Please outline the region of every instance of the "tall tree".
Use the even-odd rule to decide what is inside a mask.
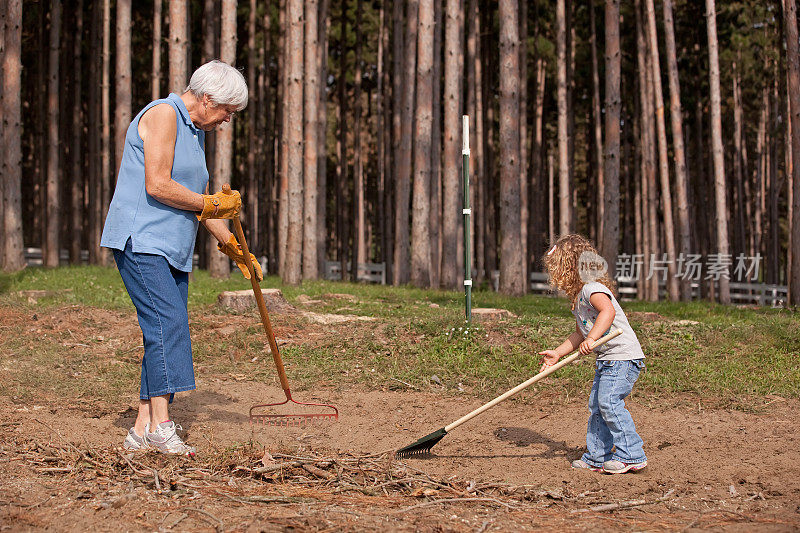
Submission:
[[[83,78],[82,57],[83,25],[83,0],[78,0],[75,10],[75,19],[74,23],[75,37],[73,44],[73,58],[72,69],[73,81],[70,88],[72,92],[73,116],[70,144],[71,159],[70,208],[69,240],[70,244],[70,264],[80,264],[83,237],[84,161],[82,146],[83,128],[84,118],[82,96]]]
[[[3,211],[4,231],[3,270],[8,271],[18,271],[25,267],[23,251],[21,189],[21,140],[22,136],[21,113],[21,79],[22,67],[21,46],[22,24],[22,0],[7,0],[5,8],[4,54],[2,58],[3,72],[3,102],[2,114],[3,156],[2,160],[3,186]]]
[[[110,41],[111,27],[110,0],[103,0],[102,25],[102,71],[101,94],[101,162],[100,169],[101,173],[100,180],[101,193],[100,198],[101,213],[98,221],[98,233],[100,235],[110,201],[110,197],[112,165],[111,131],[110,90],[110,69],[111,47]],[[106,264],[108,257],[107,250],[101,250],[98,254],[98,262],[102,265]],[[99,241],[94,245],[99,247]]]
[[[679,298],[679,293],[677,279],[675,275],[675,263],[676,259],[672,203],[670,185],[667,143],[661,75],[655,17],[654,0],[645,0],[648,37],[652,71],[656,114],[655,114],[657,134],[662,213],[665,237],[665,244],[668,260],[667,265],[668,273],[667,286],[669,299],[676,302]]]
[[[410,240],[409,235],[409,208],[411,180],[411,166],[413,123],[410,117],[414,116],[414,104],[416,71],[418,8],[418,0],[409,0],[407,7],[406,26],[404,40],[404,49],[402,118],[401,125],[400,143],[396,161],[397,173],[395,181],[395,238],[394,261],[395,268],[394,279],[395,286],[410,282],[409,259]]]
[[[215,165],[210,184],[211,193],[222,190],[222,184],[231,183],[232,175],[233,143],[233,122],[228,122],[221,125],[215,132]],[[235,65],[237,44],[237,29],[236,22],[237,0],[223,0],[221,9],[220,59],[230,65]],[[230,261],[224,254],[212,253],[209,258],[209,272],[214,277],[227,277],[230,273]]]
[[[711,119],[712,149],[715,189],[717,252],[723,260],[729,257],[728,226],[727,228],[728,215],[721,119],[720,77],[715,5],[715,0],[706,0],[706,11],[709,57],[709,75]],[[731,303],[729,278],[723,275],[719,280],[719,301],[724,304]]]
[[[601,109],[599,71],[597,52],[597,37],[594,2],[592,1],[588,6],[590,14],[590,36],[592,68],[592,120],[594,128],[594,171],[596,192],[589,195],[596,200],[596,207],[592,216],[587,217],[589,221],[596,223],[597,241],[602,243],[604,238],[603,234],[605,201],[604,164],[602,131],[603,123]],[[606,24],[606,45],[608,49],[609,41],[616,39],[616,54],[619,55],[619,24],[618,19],[615,27],[610,28],[612,35],[608,33],[608,20]],[[616,67],[617,79],[617,92],[619,88],[620,59],[616,57],[611,59],[619,62],[615,65],[610,64],[606,58],[606,67]],[[619,4],[617,0],[616,5],[616,15],[619,19]],[[608,70],[606,70],[606,79],[608,82]],[[619,109],[619,101],[616,108]],[[617,133],[619,128],[617,124]]]
[[[353,140],[353,216],[352,223],[354,228],[352,246],[351,279],[358,280],[358,264],[367,262],[367,254],[364,174],[362,152],[362,64],[362,23],[363,1],[357,0],[355,28],[356,36],[355,53],[353,112],[354,117]]]
[[[286,45],[290,55],[286,66],[287,86],[286,101],[287,129],[283,133],[286,139],[287,153],[288,229],[285,266],[283,278],[284,282],[291,285],[299,284],[301,280],[301,268],[303,225],[303,64],[302,58],[304,29],[303,28],[303,0],[287,0],[287,34]]]
[[[499,7],[500,31],[500,144],[500,201],[501,235],[500,276],[499,288],[502,293],[513,295],[523,295],[526,289],[523,250],[521,238],[520,189],[519,175],[521,154],[519,128],[520,124],[519,95],[520,76],[519,71],[519,40],[518,5],[515,0],[500,0]]]
[[[689,220],[689,207],[688,182],[684,144],[682,112],[673,18],[672,0],[663,0],[663,12],[669,85],[670,89],[670,115],[671,121],[675,171],[675,184],[677,196],[677,210],[679,226],[679,251],[685,257],[691,252],[691,228]],[[691,284],[685,281],[680,284],[681,299],[686,301],[691,299]]]
[[[442,24],[443,0],[434,0],[434,30],[433,53],[432,82],[432,97],[431,156],[429,228],[431,247],[431,280],[430,287],[437,288],[441,286],[441,241],[442,211],[441,207],[442,185],[441,160],[442,152],[442,113],[441,90],[442,68]]]
[[[790,263],[789,290],[789,305],[796,306],[800,305],[800,57],[798,57],[798,37],[796,4],[794,0],[782,0],[783,9],[788,77],[789,98],[792,136],[791,151],[793,165],[789,186],[792,193],[792,216],[790,220],[790,230],[789,247],[792,259]]]
[[[565,0],[557,0],[556,14],[557,22],[557,94],[558,116],[558,164],[559,178],[558,183],[559,205],[559,235],[565,235],[571,231],[571,213],[569,153],[568,113],[567,90],[567,37]]]
[[[418,62],[416,72],[416,94],[414,144],[414,163],[412,231],[411,280],[414,285],[421,287],[430,286],[431,252],[431,244],[429,230],[430,204],[431,156],[433,82],[432,78],[434,27],[434,17],[433,0],[419,0],[419,23],[417,49],[418,53]]]
[[[246,157],[247,165],[247,181],[245,191],[246,195],[243,199],[246,203],[245,213],[247,217],[249,249],[256,255],[261,246],[260,237],[259,202],[260,194],[259,181],[264,172],[260,172],[260,165],[263,159],[262,155],[259,131],[260,119],[263,115],[260,111],[261,98],[256,97],[251,100],[250,108],[246,114],[247,124],[247,137],[248,149]],[[250,0],[247,21],[248,32],[247,47],[247,70],[248,88],[252,95],[257,95],[259,88],[258,84],[257,49],[256,43],[258,4],[257,0]]]
[[[620,145],[620,111],[621,107],[620,88],[621,67],[620,36],[619,30],[620,24],[619,0],[606,0],[605,7],[605,153],[601,160],[604,167],[602,178],[603,184],[602,214],[603,213],[600,251],[608,263],[610,273],[614,277],[619,244],[619,205]]]
[[[304,279],[316,279],[318,275],[318,249],[317,196],[319,191],[317,182],[319,151],[317,144],[319,131],[318,124],[319,117],[318,106],[320,102],[318,83],[320,83],[319,52],[320,47],[317,23],[319,6],[317,0],[306,0],[305,5],[305,59],[304,121],[304,135],[303,204],[303,240],[302,271]]]
[[[153,32],[152,55],[151,82],[151,99],[155,100],[161,97],[161,79],[162,75],[161,62],[162,20],[162,0],[153,0],[154,7],[153,16]]]
[[[319,58],[318,111],[318,130],[317,139],[318,157],[317,186],[318,190],[317,201],[317,246],[318,272],[324,272],[326,257],[327,234],[326,230],[327,184],[327,69],[328,53],[328,30],[330,23],[330,18],[328,14],[329,0],[320,0],[319,5],[318,30],[318,41],[320,48]]]
[[[187,57],[188,47],[188,22],[187,3],[181,0],[169,0],[169,91],[180,94],[187,85],[188,71]],[[223,0],[224,5],[231,0]]]
[[[117,0],[116,7],[116,44],[115,57],[116,61],[115,78],[115,120],[114,124],[115,142],[115,176],[120,166],[124,147],[125,137],[131,118],[131,0]]]
[[[60,0],[55,0],[51,3],[50,22],[48,72],[48,81],[47,94],[48,98],[47,113],[48,135],[47,178],[46,190],[47,200],[47,220],[46,239],[43,254],[43,262],[45,266],[54,267],[59,266],[60,246],[61,212],[61,170],[59,166],[60,158],[60,143],[58,127],[59,123],[59,60],[62,5]]]
[[[441,279],[443,287],[450,289],[457,288],[459,274],[457,270],[458,262],[458,234],[460,214],[458,208],[461,202],[459,179],[461,138],[459,125],[461,112],[461,72],[463,59],[462,44],[463,20],[460,0],[446,0],[444,55],[444,167],[443,196],[442,275]]]

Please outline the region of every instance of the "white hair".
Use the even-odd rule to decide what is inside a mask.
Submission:
[[[200,98],[204,95],[208,95],[211,101],[218,105],[235,105],[238,112],[246,107],[248,102],[248,88],[244,77],[241,72],[232,66],[218,60],[212,60],[196,69],[192,75],[189,84],[185,90]]]

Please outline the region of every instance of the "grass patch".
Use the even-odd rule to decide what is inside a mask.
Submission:
[[[467,326],[464,321],[462,292],[316,281],[297,287],[284,286],[277,277],[269,277],[261,286],[281,288],[288,301],[303,309],[298,299],[301,295],[320,302],[307,308],[317,313],[371,316],[378,320],[321,326],[298,314],[272,316],[278,337],[288,342],[281,349],[294,387],[311,388],[320,384],[403,388],[402,381],[418,389],[488,396],[507,390],[538,372],[540,361],[537,351],[557,346],[575,327],[566,300],[532,295],[514,298],[479,290],[474,293],[473,306],[509,309],[517,318]],[[111,400],[134,390],[138,380],[141,340],[132,306],[117,271],[111,267],[66,267],[57,269],[27,269],[19,273],[0,275],[0,311],[5,316],[0,357],[0,395],[27,401],[39,397]],[[647,355],[647,368],[636,387],[636,394],[655,400],[686,393],[723,402],[765,396],[800,398],[800,324],[794,311],[727,307],[702,302],[682,303],[629,302],[623,305]],[[248,289],[251,284],[236,273],[229,279],[213,279],[204,271],[195,271],[190,286],[189,305],[197,374],[228,374],[245,379],[276,383],[275,374],[256,313],[234,318],[214,305],[219,291]],[[569,397],[586,394],[594,371],[589,357],[583,363],[565,368],[539,389]],[[112,328],[100,317],[62,318],[90,311],[117,317]],[[215,329],[234,319],[242,326],[222,337]],[[50,292],[32,302],[20,291],[45,290]],[[434,374],[443,385],[430,385]],[[353,298],[334,297],[345,293]]]

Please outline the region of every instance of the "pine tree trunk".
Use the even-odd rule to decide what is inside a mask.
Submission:
[[[70,188],[70,264],[76,265],[82,263],[81,255],[83,236],[84,164],[82,145],[84,115],[82,108],[82,71],[83,11],[83,0],[79,0],[75,9],[75,38],[73,44],[73,60],[72,64],[73,82],[70,88],[72,92],[72,113],[74,118],[71,123],[70,150],[72,154],[71,162],[72,166]]]
[[[346,248],[349,249],[349,240],[346,232],[345,219],[346,207],[345,203],[344,190],[347,185],[348,164],[347,157],[347,131],[346,112],[347,108],[346,71],[346,44],[345,40],[347,32],[347,5],[346,0],[342,0],[341,7],[339,50],[339,77],[337,81],[338,93],[338,117],[339,133],[337,141],[337,168],[336,199],[336,220],[337,258],[340,264],[341,280],[346,280],[348,276]]]
[[[792,135],[791,152],[793,164],[789,186],[792,200],[791,207],[789,248],[791,253],[789,284],[789,305],[797,307],[800,302],[800,133],[800,67],[798,53],[798,37],[796,5],[794,0],[783,0],[784,27],[787,57],[789,100],[791,112],[790,116]]]
[[[186,3],[181,0],[169,0],[169,85],[168,90],[178,94],[182,93],[187,84],[188,72],[187,58],[188,42],[188,16]],[[231,0],[223,0],[224,3]]]
[[[670,109],[675,170],[675,184],[678,204],[679,252],[685,256],[691,252],[691,228],[690,224],[687,168],[683,132],[682,110],[680,98],[680,88],[674,30],[672,0],[663,0],[663,10],[670,95]],[[690,282],[683,280],[680,285],[681,299],[685,301],[691,300],[692,296]]]
[[[765,209],[765,182],[767,170],[766,160],[767,161],[766,125],[768,121],[769,111],[769,87],[765,84],[761,91],[762,95],[757,134],[757,144],[756,153],[757,163],[754,170],[755,175],[754,186],[755,193],[754,198],[754,215],[753,219],[754,227],[754,236],[753,255],[757,254],[764,255],[764,251],[762,247],[762,231],[766,226],[763,220]]]
[[[398,245],[396,236],[397,228],[396,223],[397,215],[400,174],[398,168],[401,158],[403,105],[405,94],[403,90],[405,52],[404,47],[403,2],[392,2],[392,9],[392,127],[392,147],[393,163],[389,168],[392,176],[387,179],[394,186],[394,209],[387,209],[395,215],[387,220],[387,232],[391,232],[393,238],[388,240],[389,247],[386,252],[387,264],[387,283],[397,284],[397,268],[395,250]],[[387,202],[387,206],[393,205]]]
[[[303,44],[303,0],[287,0],[287,26],[288,30],[286,45],[289,52],[286,73],[288,80],[286,98],[287,129],[284,133],[287,149],[288,225],[285,268],[283,278],[284,283],[297,286],[301,280],[302,241],[303,231],[303,84],[303,62],[302,58]]]
[[[98,264],[100,251],[99,243],[101,236],[99,232],[102,195],[99,166],[101,149],[100,116],[100,99],[99,95],[101,80],[102,61],[101,30],[102,19],[100,13],[102,5],[97,2],[91,2],[91,18],[89,36],[89,74],[87,126],[88,159],[87,172],[87,195],[88,227],[87,243],[90,264]]]
[[[249,101],[250,107],[245,114],[246,121],[248,150],[246,155],[247,167],[247,181],[243,196],[243,202],[245,206],[244,213],[247,219],[246,235],[249,250],[258,257],[258,251],[261,247],[260,237],[258,229],[260,225],[259,212],[260,189],[259,184],[262,175],[259,171],[259,167],[262,160],[258,133],[260,120],[259,105],[262,101],[258,97],[258,75],[256,38],[257,28],[257,13],[258,5],[257,0],[250,0],[248,14],[248,33],[247,50],[248,54],[247,71],[248,87],[251,97]]]
[[[429,287],[431,282],[431,242],[429,230],[430,205],[431,156],[432,120],[432,84],[434,21],[433,0],[419,0],[419,22],[417,48],[418,60],[416,71],[416,95],[414,141],[414,171],[412,205],[412,227],[411,282],[418,287]]]
[[[221,190],[223,185],[231,183],[232,175],[233,143],[233,122],[227,122],[218,127],[215,132],[215,162],[214,169],[209,186],[211,194]],[[236,16],[237,6],[237,0],[222,0],[220,43],[220,60],[230,65],[235,65],[236,58],[237,38]],[[218,252],[212,252],[209,257],[209,272],[212,277],[221,278],[229,277],[230,272],[230,261],[227,256]],[[244,202],[249,201],[245,197]]]
[[[550,212],[547,197],[543,192],[547,190],[546,165],[543,164],[545,158],[544,135],[544,102],[546,83],[546,63],[542,57],[537,57],[535,77],[536,81],[533,120],[533,132],[531,146],[531,186],[528,191],[530,211],[529,222],[529,244],[528,251],[537,266],[541,263],[535,256],[544,252],[549,240],[549,223],[555,213]]]
[[[672,203],[670,184],[668,155],[661,76],[655,17],[654,0],[645,0],[647,24],[654,92],[655,116],[657,135],[661,192],[662,220],[665,236],[665,247],[667,255],[667,283],[668,296],[671,301],[678,301],[680,296],[678,280],[675,274],[675,262],[677,258],[675,251],[675,242]]]
[[[619,245],[619,201],[620,151],[620,110],[621,106],[620,87],[621,65],[619,22],[620,18],[619,7],[619,0],[606,0],[605,9],[605,156],[598,156],[598,187],[602,182],[603,196],[598,208],[603,214],[602,233],[600,252],[608,263],[610,276],[615,277],[615,268]],[[598,151],[602,151],[602,137],[596,130],[595,135]],[[599,109],[598,110],[597,123],[599,128]],[[599,107],[599,88],[597,99]],[[600,172],[601,165],[606,167]]]
[[[18,271],[25,267],[22,230],[21,179],[22,174],[21,163],[21,139],[22,135],[21,112],[21,80],[22,66],[21,45],[22,23],[22,0],[7,0],[5,7],[4,53],[2,57],[3,73],[3,160],[3,211],[4,231],[3,270],[9,272]]]
[[[434,30],[433,53],[432,82],[432,125],[431,148],[430,197],[430,236],[431,248],[430,287],[439,288],[441,281],[441,253],[442,238],[441,234],[442,220],[442,183],[441,160],[442,138],[441,101],[441,85],[442,69],[441,65],[442,45],[442,0],[434,0]]]
[[[318,275],[325,272],[327,233],[326,229],[327,197],[327,93],[328,30],[330,22],[328,13],[329,5],[329,0],[320,0],[319,5],[318,28],[318,45],[320,50],[318,60],[319,82],[318,86],[317,149],[317,235],[316,239],[317,245]]]
[[[652,71],[650,67],[650,56],[646,42],[644,23],[640,0],[636,0],[635,5],[637,22],[636,26],[637,36],[637,72],[639,76],[641,121],[642,173],[642,194],[643,244],[644,259],[643,270],[644,277],[648,276],[652,259],[658,248],[658,242],[656,230],[656,210],[655,143],[652,78]],[[646,298],[652,301],[659,300],[657,281],[657,277],[653,277],[644,281]]]
[[[61,209],[60,189],[61,185],[60,150],[60,143],[58,127],[59,123],[59,59],[62,6],[60,0],[53,0],[51,4],[49,42],[48,77],[47,95],[48,99],[47,112],[48,144],[46,188],[46,238],[43,249],[43,264],[48,267],[59,267],[60,245]]]
[[[101,235],[103,225],[110,201],[112,163],[111,130],[110,91],[110,62],[111,50],[110,39],[111,29],[110,0],[103,0],[102,29],[102,71],[101,94],[101,169],[100,184],[101,188],[100,203],[101,211],[97,220],[97,234]],[[107,250],[102,249],[98,251],[98,264],[103,265],[107,264],[108,255]],[[95,244],[99,249],[99,238]]]
[[[319,99],[319,51],[320,47],[317,20],[319,7],[316,0],[307,0],[305,4],[305,41],[304,114],[303,179],[303,236],[302,277],[306,279],[316,279],[318,275],[318,252],[317,239],[318,235],[317,212],[318,185],[317,181],[319,150],[317,145],[318,141]]]
[[[151,99],[155,100],[159,98],[161,94],[161,79],[162,75],[161,62],[162,21],[162,0],[153,0],[154,7],[153,22],[152,62],[151,75]]]
[[[401,132],[396,164],[397,172],[395,183],[396,190],[395,231],[395,245],[394,254],[395,274],[394,285],[401,285],[410,282],[409,254],[410,248],[409,221],[409,203],[410,199],[413,122],[410,118],[414,116],[415,106],[414,102],[416,74],[417,34],[419,0],[409,0],[407,10],[403,60],[403,98],[402,109]]]
[[[519,87],[520,83],[519,62],[519,30],[517,2],[513,0],[500,0],[499,7],[500,33],[500,115],[500,212],[501,220],[500,293],[518,296],[525,293],[525,273],[523,251],[521,242],[520,197],[520,133]]]
[[[355,54],[353,113],[354,113],[353,144],[354,161],[353,192],[353,245],[351,267],[351,279],[358,280],[358,263],[366,263],[367,253],[364,178],[362,155],[362,72],[361,64],[362,60],[362,20],[363,0],[357,0],[355,28],[356,35]]]
[[[532,263],[531,252],[528,247],[529,241],[528,235],[531,206],[529,190],[530,186],[527,163],[529,159],[528,152],[528,46],[528,1],[521,1],[519,5],[519,76],[520,80],[519,91],[520,127],[519,131],[520,143],[519,179],[520,185],[520,234],[523,262],[523,275],[525,282],[525,291],[528,291]]]
[[[2,88],[4,87],[3,82],[3,63],[2,59],[5,55],[5,38],[6,16],[6,2],[0,2],[0,114],[3,110],[3,95]],[[5,232],[0,230],[0,269],[2,268],[3,262],[2,254],[5,249]],[[5,169],[4,162],[5,155],[3,151],[0,151],[0,175],[4,175],[3,173]],[[0,117],[0,143],[4,139],[3,134],[4,124]],[[3,198],[4,180],[0,179],[0,202]],[[2,215],[0,215],[0,224],[4,224]]]
[[[117,0],[116,39],[116,45],[115,56],[116,60],[115,81],[115,120],[114,125],[115,141],[115,170],[114,177],[118,174],[123,152],[126,133],[131,120],[131,0]]]
[[[744,205],[745,201],[744,194],[744,180],[746,171],[743,167],[743,113],[740,94],[741,75],[737,67],[737,61],[732,61],[732,90],[734,113],[734,150],[733,157],[735,202],[733,203],[735,210],[735,222],[736,234],[733,248],[735,252],[745,254],[746,246],[746,231],[745,226],[746,222]]]
[[[568,122],[567,81],[567,37],[565,0],[557,0],[556,14],[557,24],[557,96],[558,118],[558,165],[559,177],[558,186],[559,208],[559,235],[565,235],[570,232],[571,224],[571,212],[569,154]]]
[[[388,43],[388,19],[386,15],[387,0],[381,0],[379,7],[379,27],[376,78],[377,85],[376,90],[376,119],[377,167],[376,216],[376,231],[380,233],[378,261],[386,265],[387,249],[387,236],[386,232],[387,224],[386,208],[387,172],[389,165],[387,159],[390,143],[390,138],[387,134],[389,130],[387,126],[389,117],[386,111],[386,84],[388,80],[386,76],[386,47]]]
[[[461,166],[460,155],[461,138],[459,125],[461,112],[462,52],[462,42],[463,20],[460,0],[446,0],[445,28],[444,91],[444,131],[443,222],[442,243],[443,247],[442,260],[442,287],[449,289],[458,289],[459,272],[457,270],[458,263],[459,217],[458,207],[462,204],[462,190],[459,183]]]
[[[603,243],[605,238],[604,229],[604,211],[606,203],[605,194],[606,188],[604,178],[605,174],[603,150],[601,105],[599,83],[599,72],[597,52],[597,39],[594,3],[590,3],[588,7],[590,14],[590,36],[592,67],[592,100],[594,135],[595,173],[596,178],[595,183],[596,190],[594,194],[589,193],[596,199],[596,207],[594,215],[587,218],[591,221],[595,221],[598,241]],[[619,0],[606,2],[607,17],[605,38],[606,44],[606,83],[616,84],[617,100],[606,100],[606,114],[610,103],[617,106],[617,119],[619,118],[619,76],[621,60],[619,58]],[[601,243],[601,253],[609,263],[609,267],[613,276],[615,262],[607,255],[609,250],[605,249],[606,245]],[[615,69],[616,80],[610,79],[609,68]],[[619,119],[615,127],[619,137]],[[617,141],[617,157],[619,156],[618,139]],[[610,88],[607,84],[606,91]],[[608,125],[612,120],[608,119]]]
[[[728,232],[727,224],[728,216],[722,136],[720,100],[720,79],[716,23],[715,0],[706,0],[706,10],[709,56],[709,71],[710,93],[712,147],[715,189],[717,245],[717,253],[722,257],[727,257],[729,253]],[[731,303],[729,279],[724,275],[719,278],[719,301],[724,304]]]
[[[203,36],[201,56],[201,61],[204,65],[208,61],[219,58],[220,6],[218,0],[204,0],[203,5],[202,30]],[[195,248],[198,252],[200,268],[209,269],[212,258],[218,255],[217,242],[212,235],[203,229],[198,234],[198,238]],[[206,132],[205,141],[205,156],[207,169],[211,175],[215,170],[216,135],[214,131]],[[153,99],[161,97],[160,93],[156,93]],[[213,186],[210,179],[209,187]]]
[[[393,166],[393,127],[389,127],[393,120],[392,95],[389,66],[391,59],[391,49],[389,45],[391,23],[388,15],[389,7],[393,4],[388,0],[383,0],[384,28],[382,41],[383,47],[382,97],[383,111],[383,127],[382,131],[383,141],[383,205],[380,210],[383,214],[381,221],[382,232],[381,257],[385,267],[385,283],[392,284],[391,274],[394,267],[392,262],[394,245],[393,232],[393,184],[391,170]]]
[[[470,204],[473,210],[470,219],[470,247],[472,251],[473,283],[479,282],[483,274],[483,240],[482,229],[483,211],[480,207],[480,188],[477,184],[481,183],[483,154],[482,147],[482,125],[481,70],[479,48],[480,22],[478,11],[477,0],[467,0],[467,14],[465,21],[467,88],[466,112],[470,117],[469,135],[470,157]]]

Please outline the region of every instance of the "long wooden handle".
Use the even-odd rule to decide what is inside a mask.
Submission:
[[[501,402],[507,399],[528,387],[534,383],[544,378],[575,360],[581,355],[579,350],[524,382],[487,403],[445,427],[445,431],[449,432],[453,429],[475,417]],[[596,341],[592,346],[593,349],[603,344],[623,333],[622,329],[617,329]]]
[[[261,318],[269,343],[271,351],[277,370],[281,385],[288,399],[291,399],[291,395],[288,380],[282,360],[278,348],[274,333],[272,329],[264,298],[252,264],[250,260],[250,254],[238,214],[233,219],[234,232],[242,248],[243,255],[250,274],[250,279]]]

